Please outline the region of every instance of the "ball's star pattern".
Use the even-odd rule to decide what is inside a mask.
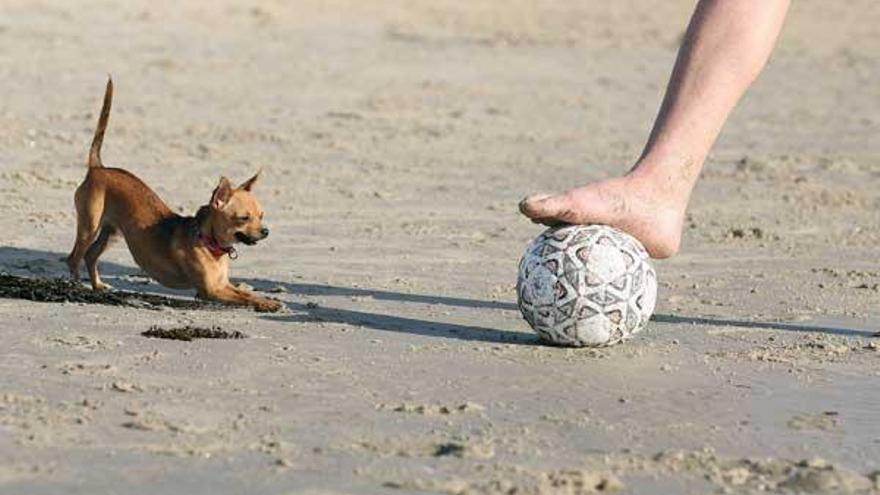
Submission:
[[[524,318],[542,338],[561,345],[584,346],[602,346],[615,344],[630,337],[641,330],[652,314],[656,300],[657,281],[646,251],[636,239],[621,231],[607,226],[592,225],[588,226],[567,226],[548,229],[530,244],[520,263],[517,289],[519,306]]]

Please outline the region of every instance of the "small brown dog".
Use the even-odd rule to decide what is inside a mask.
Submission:
[[[102,108],[89,154],[87,176],[76,191],[77,230],[75,244],[67,260],[71,277],[78,281],[81,262],[84,258],[94,290],[104,290],[109,287],[101,281],[97,268],[98,259],[112,241],[121,234],[125,239],[133,258],[144,271],[163,285],[173,288],[195,288],[200,298],[231,304],[248,305],[259,311],[278,311],[282,306],[279,301],[261,297],[232,285],[228,279],[229,256],[235,253],[233,243],[240,242],[251,245],[267,237],[269,230],[262,225],[263,210],[251,192],[259,172],[235,189],[227,178],[221,177],[219,184],[214,190],[209,204],[201,207],[194,217],[183,217],[173,212],[146,184],[129,172],[118,168],[104,168],[100,155],[103,138],[108,121],[113,91],[112,80],[108,80]]]

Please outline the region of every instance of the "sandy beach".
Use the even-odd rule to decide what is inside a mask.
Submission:
[[[880,493],[880,36],[880,2],[796,0],[773,58],[726,125],[693,196],[680,255],[654,264],[660,284],[655,320],[636,339],[606,349],[569,349],[542,345],[516,308],[516,266],[528,242],[542,231],[517,213],[519,198],[620,174],[637,158],[653,119],[693,4],[689,1],[564,2],[560,0],[390,1],[206,1],[3,0],[0,17],[0,273],[46,279],[64,276],[76,225],[72,194],[81,180],[107,74],[112,74],[117,90],[103,153],[105,164],[126,168],[144,180],[174,209],[190,215],[207,201],[221,174],[239,182],[264,169],[256,190],[273,233],[259,246],[239,248],[233,279],[285,302],[285,312],[266,315],[243,309],[115,306],[0,298],[0,490],[1,494],[533,494]],[[144,276],[121,241],[101,258],[105,281],[121,290],[191,298],[192,292],[167,290]],[[188,325],[243,333],[247,338],[182,341],[144,337],[144,331]]]

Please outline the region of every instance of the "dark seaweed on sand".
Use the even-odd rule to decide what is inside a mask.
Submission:
[[[205,309],[218,306],[213,304],[199,301],[169,298],[157,295],[120,291],[95,291],[80,284],[66,279],[37,279],[21,277],[0,273],[0,298],[24,299],[41,302],[69,302],[134,307],[150,309],[158,309],[162,307],[168,307],[182,309]]]
[[[247,335],[238,331],[226,331],[218,327],[207,328],[190,326],[169,328],[154,326],[141,334],[146,337],[175,340],[190,341],[201,338],[214,339],[242,339],[247,338]]]

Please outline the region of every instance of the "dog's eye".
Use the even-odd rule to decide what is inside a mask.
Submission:
[[[250,220],[250,216],[248,215],[243,215],[245,216],[240,216],[236,217],[236,220],[240,222],[246,222]]]

